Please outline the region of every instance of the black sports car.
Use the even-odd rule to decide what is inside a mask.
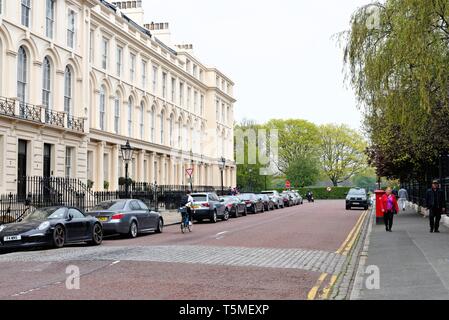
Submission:
[[[25,247],[52,246],[57,248],[61,248],[68,243],[72,243],[87,242],[92,245],[101,245],[103,238],[103,228],[101,223],[96,218],[86,215],[76,208],[70,207],[49,207],[37,209],[30,214],[19,223],[0,225],[0,250],[4,249]]]

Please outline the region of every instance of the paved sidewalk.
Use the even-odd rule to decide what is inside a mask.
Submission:
[[[364,284],[359,295],[358,299],[393,300],[402,300],[406,299],[421,300],[436,300],[449,299],[449,230],[444,226],[440,227],[441,234],[430,234],[428,218],[418,213],[412,208],[396,216],[392,233],[386,233],[384,225],[373,225],[369,241],[368,255],[365,267],[376,266],[380,268],[380,290],[367,290]],[[368,276],[364,275],[363,284]]]
[[[167,226],[180,223],[181,221],[181,216],[179,212],[177,211],[162,211],[160,212],[164,220],[164,225]]]

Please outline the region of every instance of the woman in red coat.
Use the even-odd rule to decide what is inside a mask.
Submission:
[[[393,193],[392,195],[392,191],[391,187],[386,189],[386,194],[383,195],[381,202],[381,211],[382,211],[384,215],[384,220],[387,233],[388,232],[392,232],[393,220],[395,214],[399,212],[399,208],[398,203],[396,198]]]

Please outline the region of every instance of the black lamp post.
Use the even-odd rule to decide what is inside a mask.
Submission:
[[[220,161],[219,159],[219,163],[221,174],[221,187],[222,195],[224,195],[224,179],[223,174],[224,176],[224,171],[226,163],[226,159],[223,157],[221,157]]]
[[[250,188],[249,192],[252,192],[252,173],[253,169],[251,168],[248,169],[249,174],[248,179],[249,177],[248,181],[249,179],[248,184],[249,182],[249,190]]]
[[[193,158],[193,152],[194,151],[190,150],[190,155],[191,169],[193,170],[194,161]],[[193,171],[191,176],[190,174],[190,191],[193,192],[193,174],[195,174]]]
[[[129,142],[127,140],[126,144],[121,147],[122,158],[125,163],[125,193],[126,193],[125,197],[128,198],[129,196],[129,179],[128,174],[129,164],[132,159],[134,150],[131,146]]]

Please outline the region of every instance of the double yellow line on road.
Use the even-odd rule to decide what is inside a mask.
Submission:
[[[351,250],[359,234],[366,217],[368,215],[368,211],[365,211],[359,218],[354,226],[336,253],[345,256],[347,256]],[[321,274],[316,283],[309,292],[307,298],[309,300],[315,300],[324,282],[328,278],[329,274],[324,273]],[[329,295],[331,290],[338,278],[338,275],[332,275],[329,281],[325,287],[321,291],[319,295],[319,299],[327,299]]]

